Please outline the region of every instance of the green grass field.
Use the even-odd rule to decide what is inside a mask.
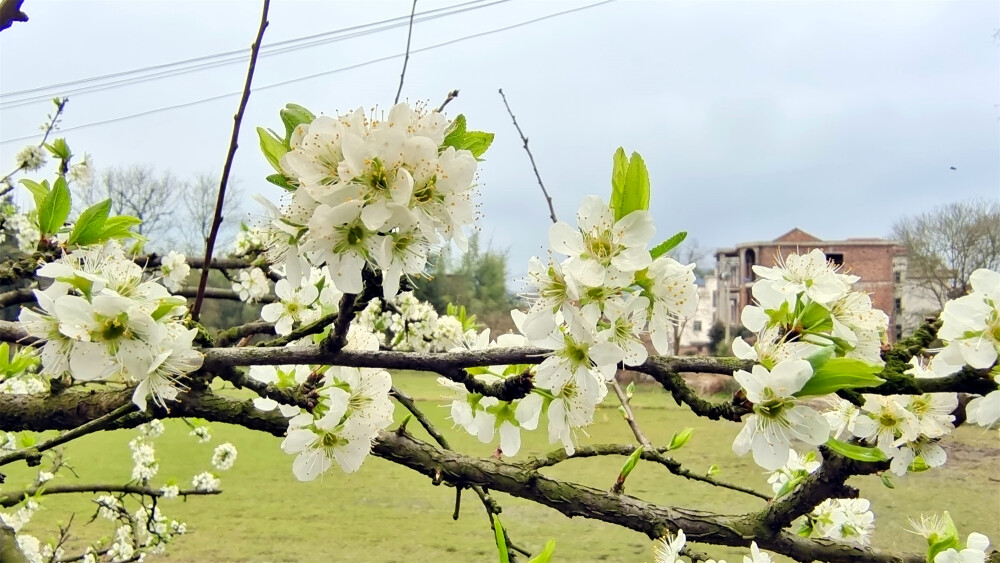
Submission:
[[[161,501],[165,516],[188,521],[190,533],[178,539],[164,558],[177,561],[354,561],[409,562],[495,561],[495,549],[483,508],[473,493],[463,494],[461,519],[453,521],[454,489],[443,485],[435,488],[427,478],[377,458],[369,458],[357,474],[345,475],[335,467],[313,483],[298,483],[290,471],[292,457],[279,450],[280,438],[214,423],[211,443],[198,444],[182,421],[167,421],[167,432],[155,442],[161,464],[157,485],[174,476],[184,488],[195,473],[211,469],[210,458],[215,445],[228,441],[236,445],[240,453],[234,469],[221,474],[223,494]],[[950,458],[945,468],[895,479],[896,489],[886,489],[875,476],[851,479],[872,502],[876,517],[875,545],[888,548],[923,551],[923,539],[907,532],[907,517],[942,509],[949,509],[963,538],[971,531],[987,533],[995,544],[1000,542],[1000,473],[1000,440],[995,432],[963,427],[945,445]],[[652,560],[651,543],[640,534],[599,522],[567,518],[547,508],[497,493],[504,510],[501,518],[516,543],[536,552],[550,538],[557,539],[555,562],[609,561],[636,562]],[[741,425],[700,420],[678,406],[658,387],[641,388],[634,399],[637,419],[655,444],[665,444],[673,432],[687,426],[696,428],[692,440],[674,456],[688,467],[704,472],[713,462],[722,469],[718,477],[767,491],[766,476],[749,458],[736,458],[729,449]],[[762,508],[763,501],[674,476],[660,466],[642,462],[629,478],[626,492],[657,503],[730,513]],[[127,443],[136,433],[123,431],[88,436],[68,446],[67,456],[80,478],[64,471],[55,483],[123,482],[130,477],[131,461]],[[45,499],[28,530],[44,540],[53,536],[56,524],[75,511],[74,536],[88,540],[112,533],[107,520],[86,524],[95,511],[88,494]],[[624,458],[572,460],[549,470],[550,475],[604,489],[611,487]],[[396,384],[418,399],[418,404],[441,429],[450,429],[442,391],[429,375],[407,374],[396,376]],[[597,414],[586,443],[631,442],[631,434],[618,413],[612,397]],[[467,454],[488,456],[493,449],[458,431],[446,432],[453,446]],[[551,451],[545,432],[526,433],[519,458]],[[9,477],[5,490],[10,491],[32,474],[21,462],[4,468]],[[740,561],[739,550],[703,549],[715,556]],[[424,437],[415,422],[408,426],[418,437]],[[405,414],[397,407],[397,420]]]

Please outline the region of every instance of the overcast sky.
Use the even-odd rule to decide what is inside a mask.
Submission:
[[[462,90],[446,112],[466,114],[471,128],[496,132],[496,140],[480,167],[482,231],[493,247],[509,250],[512,277],[525,273],[527,257],[547,251],[548,210],[496,89],[503,88],[526,134],[560,219],[570,221],[585,194],[609,195],[612,152],[620,145],[644,155],[652,180],[652,209],[660,239],[684,229],[706,249],[752,240],[770,240],[796,226],[826,239],[887,235],[893,220],[957,200],[1000,197],[1000,6],[996,1],[894,2],[542,2],[486,0],[464,6],[472,9],[415,25],[412,50],[579,8],[592,7],[411,55],[403,98],[439,104],[450,89]],[[152,1],[85,2],[26,0],[23,8],[32,19],[0,32],[0,94],[248,48],[260,18],[260,2]],[[63,125],[73,150],[91,153],[97,166],[148,164],[182,177],[222,170],[238,95],[71,131],[76,127],[236,92],[242,87],[247,63],[239,63],[72,96]],[[287,102],[301,103],[317,113],[334,113],[359,107],[391,107],[403,57],[330,73],[335,70],[403,53],[407,40],[404,26],[260,58],[253,82],[257,88],[320,73],[325,75],[255,92],[250,99],[233,173],[247,191],[279,196],[263,179],[271,170],[258,149],[254,126],[281,127],[277,112]],[[264,45],[409,15],[410,1],[351,2],[273,1]],[[50,108],[46,102],[12,106],[29,95],[56,95],[66,88],[0,98],[0,163],[5,174],[25,140],[6,141],[34,134]],[[419,0],[417,13],[462,3]],[[261,215],[254,202],[247,201],[244,213]]]

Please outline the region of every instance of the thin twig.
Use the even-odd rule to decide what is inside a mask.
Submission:
[[[12,452],[0,457],[0,466],[39,455],[42,452],[85,435],[101,430],[111,423],[131,413],[136,409],[136,405],[130,402],[98,418],[77,427],[38,445]]]
[[[533,155],[530,150],[528,144],[528,139],[523,133],[517,122],[516,118],[512,112],[502,89],[498,89],[505,106],[519,135],[523,142],[523,146],[528,155],[537,180],[546,199],[550,212],[550,218],[554,224],[558,221],[554,210],[552,198],[549,195],[540,176]]]
[[[410,49],[415,12],[417,3],[417,0],[414,0],[412,6],[408,29],[407,41],[403,67],[401,72],[399,86],[393,103],[398,105],[401,94],[410,53]]]
[[[36,147],[42,148],[45,144],[49,136],[56,127],[59,119],[64,110],[69,98],[57,98],[55,104],[57,109],[43,128],[44,132],[42,138]],[[18,164],[20,165],[1,179],[0,184],[7,184],[5,188],[0,188],[0,198],[14,189],[14,185],[9,181],[13,176],[24,169],[24,164]]]
[[[442,103],[436,110],[436,112],[441,113],[448,104],[453,100],[458,97],[459,93],[458,88],[449,92],[446,98]]]
[[[16,505],[23,501],[25,497],[44,496],[57,494],[90,493],[96,493],[100,492],[134,494],[153,497],[161,497],[165,494],[162,489],[127,484],[123,485],[111,484],[83,484],[49,485],[31,487],[23,490],[6,492],[0,495],[0,507],[8,508]],[[221,490],[186,489],[178,491],[178,496],[201,495],[212,495],[221,494]]]
[[[241,123],[250,94],[253,75],[264,32],[268,24],[267,18],[270,0],[264,0],[260,24],[255,41],[251,46],[251,55],[247,74],[238,110],[234,117],[234,125],[228,153],[223,169],[213,222],[206,244],[205,256],[203,264],[210,264],[216,239],[223,219],[223,208],[225,200],[226,189],[238,144],[238,140]],[[197,321],[204,296],[203,294],[208,282],[209,269],[205,268],[202,271],[195,303],[191,311],[192,319]]]
[[[413,399],[393,385],[390,393],[397,401],[407,409],[435,441],[443,448],[447,450],[452,450],[447,440],[436,428],[416,405]],[[494,499],[479,485],[471,485],[470,488],[478,495],[486,510],[491,529],[494,527],[492,515],[501,513],[501,509]],[[505,528],[503,532],[509,551],[516,551],[530,558],[530,553],[512,543]],[[459,512],[462,486],[456,485],[456,500],[453,515],[453,519],[457,520]]]
[[[611,385],[625,412],[625,418],[634,435],[642,447],[646,449],[653,449],[651,442],[645,436],[635,419],[633,411],[631,407],[629,399],[617,380],[617,378],[612,378]]]

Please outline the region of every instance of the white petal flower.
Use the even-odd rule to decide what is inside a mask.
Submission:
[[[780,363],[770,372],[762,366],[754,366],[752,374],[742,370],[737,371],[734,376],[744,389],[749,400],[754,403],[754,414],[749,416],[744,427],[734,441],[733,450],[737,455],[743,455],[752,450],[755,462],[762,467],[773,471],[785,464],[788,459],[791,441],[796,439],[811,445],[821,445],[829,438],[830,426],[824,417],[809,407],[797,404],[793,394],[800,390],[813,374],[809,363],[803,360],[787,360]]]

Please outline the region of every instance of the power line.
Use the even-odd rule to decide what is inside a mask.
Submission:
[[[241,59],[246,58],[247,49],[234,50],[148,66],[125,71],[120,71],[96,76],[5,93],[0,93],[0,98],[16,97],[26,94],[114,78],[136,74],[224,57],[235,55],[240,55]],[[397,22],[408,22],[409,15],[319,33],[280,41],[261,46],[261,53],[282,46],[325,37],[351,31],[355,31],[379,25]],[[467,2],[417,13],[418,17],[484,2],[487,0],[473,0]]]
[[[196,72],[242,62],[248,58],[245,50],[235,51],[147,67],[130,71],[125,71],[63,83],[59,86],[81,84],[163,68],[168,69],[141,76],[134,76],[113,81],[67,90],[55,91],[22,99],[4,102],[0,102],[0,109],[10,109],[49,100],[55,96],[61,97],[102,91],[128,85]],[[409,25],[409,17],[399,20],[385,20],[280,42],[262,48],[261,57],[273,56],[317,46],[373,34]],[[485,5],[470,6],[487,0],[477,0],[445,8],[427,11],[415,19],[417,24],[470,11],[494,6],[511,0],[497,0]],[[35,89],[0,95],[0,98],[45,89],[40,87]],[[198,64],[176,68],[168,68],[192,62],[193,61],[207,61]],[[323,37],[317,40],[306,41],[319,36]],[[350,33],[345,32],[359,29],[363,30]],[[298,43],[287,46],[280,47],[291,43]],[[382,25],[387,22],[396,22]]]
[[[470,35],[410,51],[410,55],[459,43],[464,41],[507,31],[564,15],[585,10],[613,2],[616,0],[604,0],[592,4],[558,12],[497,29]],[[193,106],[241,94],[241,90],[175,105],[158,108],[125,116],[60,129],[60,133],[122,121],[144,116]],[[338,73],[402,57],[406,54],[404,52],[379,58],[352,65],[253,88],[253,91],[267,90],[319,77]],[[0,141],[0,145],[32,139],[36,135],[29,135]]]

